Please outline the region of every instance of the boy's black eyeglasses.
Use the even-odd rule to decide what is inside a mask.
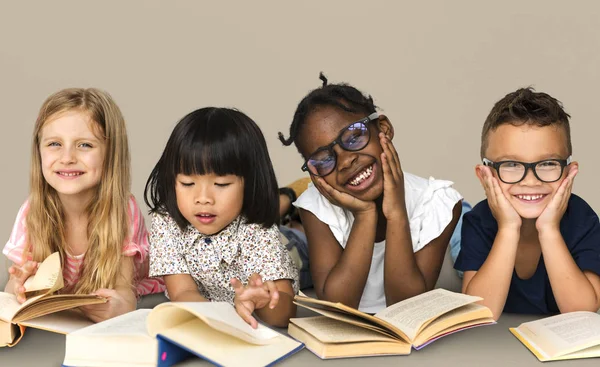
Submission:
[[[485,158],[483,160],[483,164],[493,168],[497,171],[499,179],[503,182],[509,184],[514,184],[523,180],[526,176],[529,169],[531,169],[538,180],[547,183],[557,182],[562,176],[565,167],[571,163],[571,155],[566,159],[551,159],[528,163],[516,161],[505,161],[493,162]]]
[[[333,142],[326,146],[321,147],[311,154],[302,166],[302,171],[307,171],[311,174],[317,176],[325,176],[331,173],[335,168],[337,164],[337,156],[333,148],[335,144],[339,144],[342,149],[349,151],[357,151],[366,147],[370,139],[370,131],[368,127],[368,123],[378,118],[379,114],[376,112],[358,121],[352,123],[340,131],[339,135]]]

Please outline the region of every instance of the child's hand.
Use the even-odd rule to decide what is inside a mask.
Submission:
[[[493,175],[489,167],[481,165],[477,167],[480,173],[478,176],[487,196],[489,206],[494,217],[498,223],[498,227],[511,226],[520,228],[522,222],[520,216],[505,196],[500,187],[497,180]]]
[[[255,273],[249,279],[248,283],[245,287],[238,278],[231,279],[231,284],[235,290],[234,305],[238,314],[253,328],[257,328],[258,324],[257,320],[251,315],[256,309],[260,309],[268,305],[272,309],[276,307],[279,299],[279,293],[275,284],[272,280],[263,283],[261,276]]]
[[[573,185],[574,179],[578,172],[577,165],[569,170],[567,177],[563,181],[549,203],[540,216],[536,219],[536,227],[539,232],[548,229],[559,230],[559,225],[568,205]]]
[[[404,186],[404,178],[403,173],[398,155],[391,141],[387,138],[383,132],[379,133],[380,142],[384,152],[381,155],[382,168],[384,181],[382,210],[387,220],[400,219],[406,219],[405,195]]]
[[[94,322],[99,322],[124,314],[133,310],[128,302],[114,289],[98,289],[98,291],[91,293],[102,297],[107,298],[107,302],[103,303],[83,306],[80,307],[81,311],[91,320]]]
[[[14,282],[13,292],[15,295],[19,303],[23,303],[26,301],[24,284],[27,279],[32,276],[36,273],[40,263],[33,261],[27,261],[20,267],[15,264],[9,267],[8,271],[10,275],[10,279]]]
[[[370,211],[374,211],[376,208],[375,203],[371,201],[363,201],[349,194],[338,191],[331,186],[321,177],[316,177],[315,175],[314,180],[315,185],[321,194],[331,203],[349,210],[356,216],[357,214]]]

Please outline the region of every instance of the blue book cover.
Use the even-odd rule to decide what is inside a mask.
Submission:
[[[157,367],[168,367],[191,357],[198,357],[207,361],[217,366],[225,366],[216,361],[200,354],[162,335],[158,334],[157,336],[158,344],[158,360]],[[286,353],[265,366],[271,366],[303,349],[304,344],[300,343],[297,347]],[[243,354],[239,360],[240,364],[243,364],[247,366],[253,365],[251,361],[245,360]]]

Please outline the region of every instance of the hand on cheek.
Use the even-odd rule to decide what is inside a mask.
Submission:
[[[485,191],[489,206],[492,213],[498,224],[499,229],[506,227],[516,228],[520,228],[522,222],[520,216],[506,197],[500,186],[496,177],[494,177],[490,168],[479,164],[476,169],[477,171],[477,175]]]
[[[539,232],[551,230],[559,230],[560,222],[566,210],[571,195],[574,179],[578,172],[578,166],[575,165],[569,169],[567,176],[561,183],[559,187],[554,194],[550,202],[536,221],[536,227]]]

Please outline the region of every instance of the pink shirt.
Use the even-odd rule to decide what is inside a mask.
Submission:
[[[141,211],[132,195],[129,201],[129,236],[123,244],[123,255],[133,257],[136,274],[135,278],[137,282],[136,287],[138,295],[144,295],[163,292],[165,288],[162,279],[156,278],[148,278],[148,272],[149,262],[148,255],[149,249],[148,234]],[[21,264],[23,252],[27,246],[27,242],[26,216],[29,209],[29,202],[26,201],[19,211],[9,239],[3,250],[3,254],[16,264]],[[68,253],[64,266],[63,275],[65,285],[61,292],[66,293],[72,292],[80,277],[81,266],[83,262],[85,254],[75,256]]]

